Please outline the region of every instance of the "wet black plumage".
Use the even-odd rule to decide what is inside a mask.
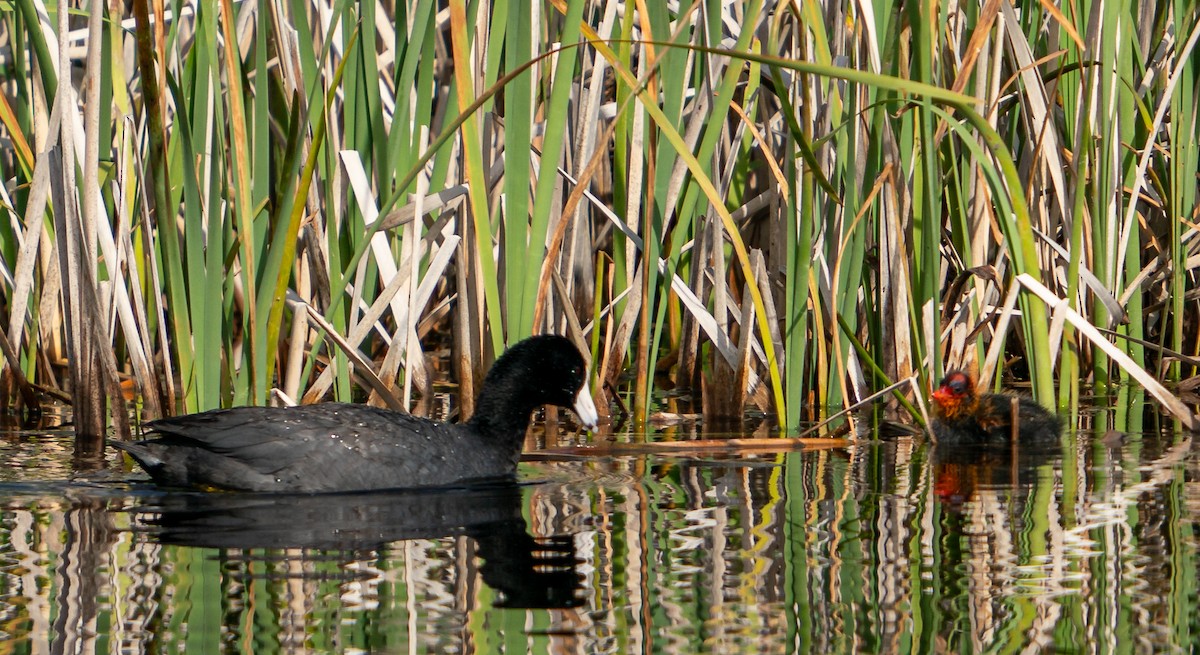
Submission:
[[[1010,443],[1015,436],[1018,442],[1043,442],[1057,438],[1061,432],[1061,420],[1030,398],[1005,394],[977,393],[974,381],[962,371],[951,371],[942,380],[932,394],[933,406],[933,432],[939,443],[958,444],[985,443]]]
[[[399,412],[355,404],[331,403],[284,408],[250,407],[216,410],[149,422],[146,431],[158,436],[138,442],[111,442],[116,447],[129,453],[160,485],[224,490],[318,492],[442,486],[478,479],[511,477],[515,470],[532,411],[545,404],[573,407],[585,426],[594,426],[597,416],[586,384],[584,360],[577,349],[564,337],[543,335],[516,343],[497,360],[484,380],[473,417],[463,424],[444,424]]]

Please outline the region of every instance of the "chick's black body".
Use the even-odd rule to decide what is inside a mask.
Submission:
[[[127,452],[162,486],[254,491],[319,492],[441,486],[479,479],[513,476],[532,410],[547,403],[574,408],[584,425],[594,426],[597,416],[586,385],[584,361],[576,348],[565,338],[550,335],[529,338],[511,347],[493,366],[484,381],[473,418],[462,424],[444,424],[394,411],[355,404],[332,403],[285,408],[247,407],[212,411],[155,421],[146,427],[158,437],[138,442],[113,442],[114,446]]]

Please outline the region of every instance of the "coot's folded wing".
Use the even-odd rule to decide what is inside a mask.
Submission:
[[[462,433],[461,428],[383,409],[351,404],[324,404],[284,408],[237,408],[169,418],[147,424],[146,429],[154,437],[137,443],[114,443],[139,461],[157,482],[166,485],[261,491],[281,490],[317,491],[438,485],[473,476],[445,463],[463,446],[457,442]]]

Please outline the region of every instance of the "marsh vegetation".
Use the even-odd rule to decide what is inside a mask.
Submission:
[[[1197,337],[1197,8],[1193,2],[1025,4],[692,2],[366,2],[71,3],[67,12],[38,0],[17,0],[0,17],[0,204],[0,282],[4,396],[33,404],[58,396],[73,403],[78,431],[96,435],[127,420],[122,391],[131,388],[149,417],[235,404],[354,399],[406,409],[432,393],[431,355],[447,354],[464,412],[489,361],[507,345],[540,330],[570,334],[588,348],[597,392],[644,420],[656,392],[669,387],[707,416],[736,416],[755,408],[790,428],[904,380],[895,393],[909,403],[946,367],[977,369],[984,384],[1027,379],[1041,403],[1075,409],[1082,386],[1134,378],[1191,428],[1193,414],[1155,380],[1184,381],[1195,373]]]

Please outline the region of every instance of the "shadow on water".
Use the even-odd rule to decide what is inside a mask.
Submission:
[[[375,552],[394,542],[464,535],[472,539],[483,562],[480,572],[484,582],[500,593],[494,606],[517,608],[565,608],[578,606],[580,589],[573,543],[571,536],[530,537],[522,511],[522,491],[518,485],[499,483],[475,488],[310,495],[177,492],[158,495],[131,508],[135,525],[160,543],[175,546],[262,551],[293,549],[351,552]],[[254,554],[242,552],[243,560]]]

